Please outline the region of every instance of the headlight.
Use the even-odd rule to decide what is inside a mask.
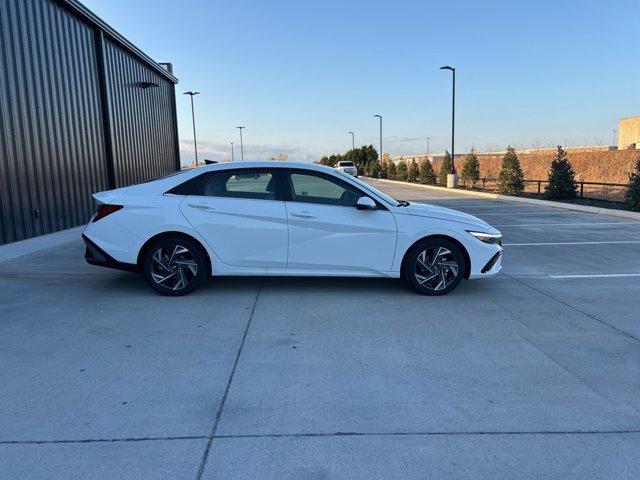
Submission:
[[[501,245],[502,241],[502,234],[498,233],[499,234],[494,234],[482,232],[471,231],[467,231],[468,233],[484,243]]]

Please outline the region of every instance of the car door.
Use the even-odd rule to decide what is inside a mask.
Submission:
[[[285,176],[286,200],[289,234],[289,254],[287,268],[380,271],[391,271],[394,256],[397,232],[394,216],[383,205],[378,203],[378,210],[358,210],[355,205],[359,197],[368,196],[354,186],[331,175],[307,170],[288,170]]]
[[[250,267],[286,267],[288,238],[286,211],[276,169],[235,169],[208,173],[195,189],[194,194],[188,195],[182,203],[180,209],[187,219],[202,236],[219,258],[228,265]]]

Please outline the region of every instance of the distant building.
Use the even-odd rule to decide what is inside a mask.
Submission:
[[[420,163],[423,159],[429,159],[432,164],[434,160],[432,155],[427,156],[426,154],[414,154],[416,155],[411,155],[397,156],[391,157],[391,161],[396,164],[403,160],[408,163],[415,159],[416,162]]]
[[[409,163],[414,160],[418,163],[426,159],[433,163],[431,164],[441,162],[444,158],[445,153],[437,153],[435,154],[416,154],[412,155],[396,156],[391,158],[391,159],[395,165],[402,160]],[[464,157],[467,153],[461,154],[455,153],[455,160],[457,161]]]
[[[640,148],[640,116],[636,116],[634,117],[624,118],[620,120],[618,134],[618,149]]]
[[[437,153],[427,155],[423,154],[408,155],[392,157],[392,161],[396,164],[402,160],[408,163],[415,159],[418,163],[427,158],[433,164],[438,164],[443,161],[445,153]],[[611,150],[615,150],[615,147],[598,145],[592,146],[563,147],[567,153],[579,153],[598,152]],[[518,155],[541,154],[552,154],[556,152],[556,147],[551,147],[528,149],[521,149],[516,147],[516,151]],[[498,151],[487,151],[485,152],[475,151],[476,155],[480,158],[484,156],[502,156],[507,153],[505,149]],[[455,159],[456,165],[464,160],[466,156],[469,152],[455,153]]]
[[[607,145],[591,145],[587,146],[562,146],[565,152],[570,153],[577,153],[600,152],[611,150],[615,150],[615,148]],[[555,153],[557,148],[555,147],[534,148],[530,149],[522,149],[514,146],[517,154],[536,154]],[[476,151],[476,156],[489,155],[502,155],[506,154],[507,150],[502,150],[500,151],[494,151],[480,152]],[[459,158],[457,154],[455,158]]]
[[[281,162],[287,161],[288,157],[288,155],[284,153],[281,152],[279,155],[270,157],[269,160],[276,161],[283,161]]]

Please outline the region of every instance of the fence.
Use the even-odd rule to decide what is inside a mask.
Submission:
[[[580,181],[576,181],[578,188],[578,194],[579,198],[614,201],[622,202],[625,201],[625,195],[629,184],[596,182]],[[525,186],[524,192],[533,193],[540,195],[545,191],[543,187],[548,184],[548,180],[524,180]],[[479,187],[483,190],[497,190],[498,178],[481,178]]]

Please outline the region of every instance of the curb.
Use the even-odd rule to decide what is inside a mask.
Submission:
[[[640,212],[633,212],[624,210],[595,207],[543,200],[511,196],[493,193],[480,192],[456,189],[452,189],[430,185],[417,184],[400,181],[384,179],[373,179],[375,180],[394,184],[415,186],[435,191],[440,191],[455,194],[465,195],[528,204],[536,205],[595,214],[611,216],[635,220],[640,220]]]

